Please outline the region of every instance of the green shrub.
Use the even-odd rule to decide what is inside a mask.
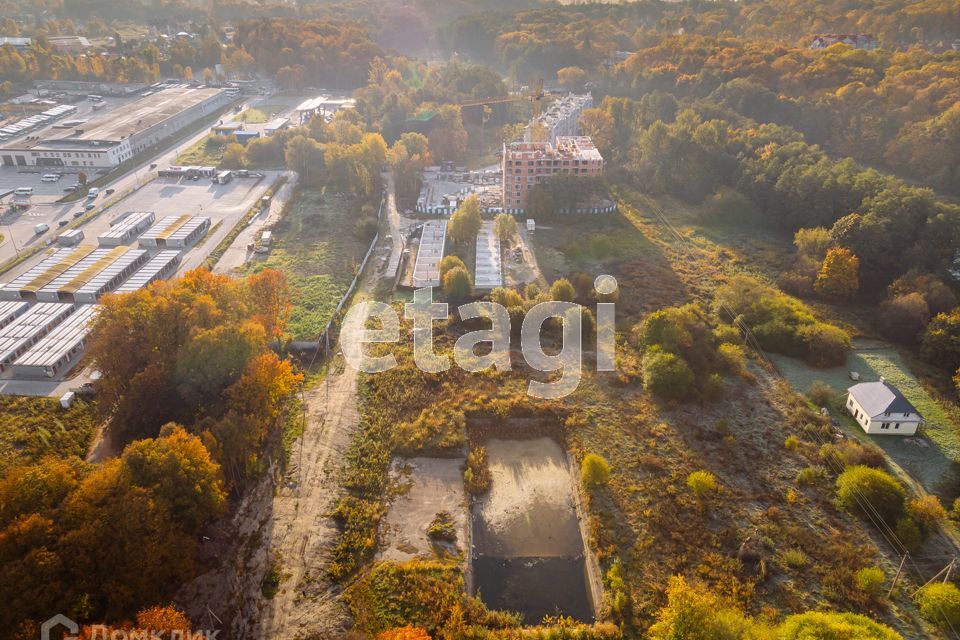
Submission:
[[[444,541],[452,543],[456,541],[457,537],[456,525],[451,515],[448,511],[440,511],[434,517],[427,529],[427,535],[429,539]]]
[[[825,470],[821,467],[808,466],[801,470],[797,475],[796,482],[799,486],[809,486],[814,484],[827,477],[827,475]]]
[[[820,407],[828,406],[834,394],[831,386],[822,380],[814,380],[807,394],[808,398],[816,405]]]
[[[686,362],[677,355],[656,350],[649,350],[642,360],[644,389],[663,399],[672,400],[680,400],[689,398],[693,393],[694,374]]]
[[[438,266],[439,275],[441,279],[449,271],[455,268],[461,268],[466,271],[467,267],[461,258],[457,255],[449,254],[442,258]]]
[[[468,297],[472,288],[472,284],[470,276],[467,270],[461,267],[454,267],[445,273],[442,278],[442,289],[445,296],[448,300],[455,301],[461,301]]]
[[[729,373],[739,375],[746,371],[746,361],[743,347],[738,344],[722,343],[717,348],[717,352],[723,364],[724,369]]]
[[[916,599],[921,615],[930,622],[945,629],[960,627],[960,589],[951,582],[944,583],[934,582],[922,588],[918,593]]]
[[[860,465],[882,469],[885,465],[884,453],[876,446],[851,439],[847,439],[837,444],[829,443],[822,445],[819,451],[820,458],[825,462],[835,465],[839,465],[845,468]]]
[[[903,638],[891,628],[876,622],[865,616],[847,612],[842,613],[830,612],[815,612],[814,611],[789,616],[779,628],[775,637],[779,640],[903,640]]]
[[[466,461],[466,468],[464,472],[464,478],[465,488],[471,495],[479,495],[488,491],[492,483],[492,477],[487,462],[485,448],[480,446],[476,446],[468,454]]]
[[[800,569],[806,566],[809,562],[808,556],[799,549],[788,549],[779,555],[784,566],[793,569]]]
[[[910,501],[907,507],[907,511],[909,515],[919,526],[924,533],[928,534],[936,530],[940,525],[948,516],[946,509],[942,506],[938,498],[933,495],[926,495],[914,499]]]
[[[609,464],[603,457],[596,454],[590,453],[585,456],[581,463],[581,479],[585,487],[589,489],[604,485],[608,482],[610,474],[610,469]]]
[[[703,470],[699,470],[689,474],[686,481],[687,486],[698,499],[702,498],[716,491],[718,486],[714,475],[707,471]]]
[[[849,468],[838,477],[836,483],[838,506],[852,512],[863,513],[857,499],[866,500],[887,523],[895,523],[903,512],[905,496],[904,489],[895,479],[884,471],[860,465],[856,465]]]
[[[572,302],[575,297],[575,290],[570,281],[564,278],[560,278],[551,285],[549,293],[551,300],[556,301]]]
[[[846,362],[846,355],[851,346],[850,336],[840,328],[820,322],[798,328],[797,335],[805,346],[805,361],[815,367],[832,367],[841,365]]]
[[[799,448],[800,440],[794,435],[790,435],[785,439],[784,444],[785,448],[790,451],[795,451]]]
[[[895,531],[897,537],[905,548],[911,552],[918,552],[921,546],[923,538],[922,530],[913,519],[908,517],[903,517],[898,520],[896,524]]]
[[[859,588],[873,598],[877,598],[883,593],[886,580],[886,577],[882,569],[878,567],[864,567],[856,573],[857,584]]]

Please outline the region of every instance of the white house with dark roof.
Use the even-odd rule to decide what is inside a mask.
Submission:
[[[887,383],[882,376],[877,382],[862,382],[849,387],[846,408],[866,433],[882,435],[900,435],[909,436],[915,434],[923,419],[915,407],[892,385]]]

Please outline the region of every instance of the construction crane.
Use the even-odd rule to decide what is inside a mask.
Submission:
[[[539,78],[530,92],[504,96],[500,96],[464,101],[459,104],[462,109],[474,107],[488,107],[492,105],[503,104],[521,101],[529,101],[532,105],[532,120],[531,125],[533,141],[540,141],[545,140],[546,130],[538,121],[542,113],[544,99],[551,94],[544,90],[544,80]]]

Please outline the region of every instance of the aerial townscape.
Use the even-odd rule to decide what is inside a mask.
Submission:
[[[0,640],[960,640],[960,0],[8,0],[0,3]]]

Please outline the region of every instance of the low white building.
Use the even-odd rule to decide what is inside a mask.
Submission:
[[[846,408],[867,434],[914,436],[924,419],[914,406],[892,385],[887,383],[882,376],[877,382],[862,382],[849,387]]]

